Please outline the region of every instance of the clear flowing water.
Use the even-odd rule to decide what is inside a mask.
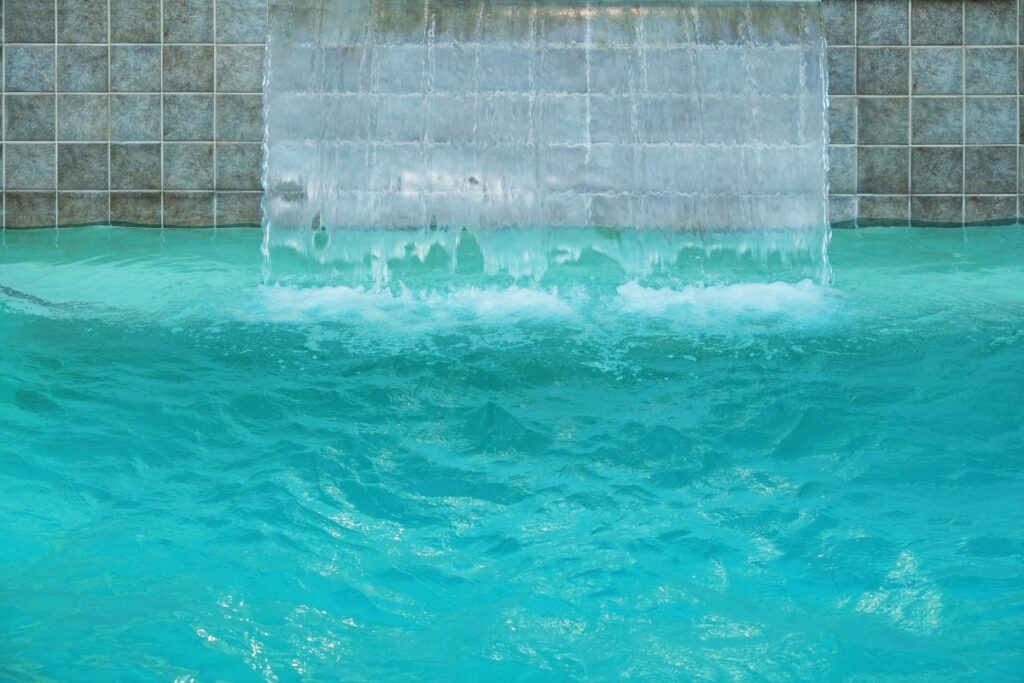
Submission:
[[[831,285],[759,256],[741,277],[719,276],[745,260],[727,253],[636,274],[591,248],[518,279],[466,238],[454,260],[437,245],[368,275],[281,258],[265,274],[256,231],[168,232],[108,229],[6,233],[0,261],[0,677],[6,680],[598,681],[1010,681],[1024,678],[1024,420],[1024,231],[1015,227],[968,230],[863,230],[833,236]]]
[[[825,53],[818,2],[728,2],[578,0],[277,0],[271,3],[266,98],[266,217],[273,238],[309,237],[309,225],[397,227],[457,226],[480,227],[592,226],[701,228],[808,227],[827,225]]]

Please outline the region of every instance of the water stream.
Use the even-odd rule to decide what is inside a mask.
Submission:
[[[519,228],[648,228],[708,232],[780,229],[801,231],[800,247],[820,255],[827,233],[825,51],[817,3],[660,3],[449,0],[283,0],[272,4],[266,100],[267,104],[265,219],[269,246],[285,245],[327,261],[352,256],[351,229],[472,230]],[[376,245],[356,256],[362,258],[390,247]]]

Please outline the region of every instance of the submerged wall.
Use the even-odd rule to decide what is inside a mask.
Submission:
[[[261,86],[268,0],[0,0],[2,116],[0,207],[6,227],[116,223],[175,226],[259,224],[262,121]],[[1022,156],[1021,0],[825,0],[822,4],[829,47],[831,217],[835,224],[941,224],[1012,221],[1021,214]]]

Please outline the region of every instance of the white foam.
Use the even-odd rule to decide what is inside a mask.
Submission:
[[[795,283],[778,282],[766,283],[750,283],[709,286],[690,286],[678,289],[666,287],[653,288],[644,286],[634,281],[618,286],[616,302],[623,312],[652,316],[678,315],[687,313],[709,318],[723,316],[732,318],[743,315],[802,317],[820,312],[826,307],[828,288],[808,280]]]
[[[258,296],[262,310],[271,320],[301,322],[320,320],[360,320],[400,325],[419,320],[434,324],[472,319],[490,320],[566,317],[574,314],[573,298],[561,296],[557,289],[546,290],[513,286],[501,289],[462,287],[446,291],[375,288],[340,286],[307,288],[277,285],[261,287]]]

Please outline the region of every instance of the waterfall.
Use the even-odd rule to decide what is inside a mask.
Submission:
[[[265,222],[269,241],[315,251],[317,228],[336,230],[467,228],[478,232],[496,228],[636,228],[704,231],[779,229],[822,232],[827,224],[825,66],[820,11],[816,2],[705,3],[590,0],[272,0],[266,84]]]

